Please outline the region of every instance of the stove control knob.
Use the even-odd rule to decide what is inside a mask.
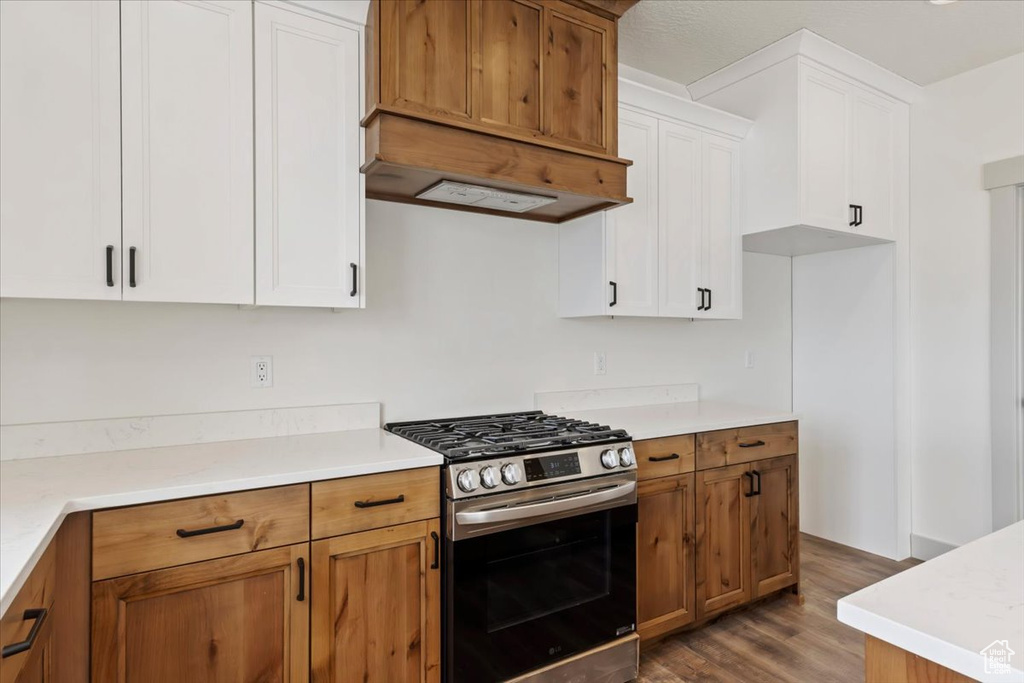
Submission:
[[[486,466],[481,469],[479,474],[482,485],[488,489],[492,489],[499,485],[499,481],[497,472],[493,466]]]
[[[478,488],[480,481],[479,476],[475,470],[471,469],[463,469],[458,473],[457,480],[458,487],[463,491],[468,493],[472,492]]]
[[[619,449],[619,462],[622,467],[632,467],[635,463],[635,458],[633,449],[629,446]]]
[[[602,452],[601,457],[601,464],[607,469],[614,469],[619,463],[619,457],[613,449],[609,449]]]
[[[520,483],[522,476],[522,472],[520,466],[516,463],[509,463],[502,466],[501,470],[502,480],[509,485],[514,485]]]

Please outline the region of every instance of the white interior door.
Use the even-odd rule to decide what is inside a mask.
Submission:
[[[128,0],[122,3],[122,52],[124,300],[226,303],[252,303],[254,298],[253,271],[253,160],[252,5],[246,2],[204,0],[147,2]],[[135,287],[130,283],[134,263]]]
[[[841,80],[821,71],[802,65],[801,72],[799,128],[800,192],[801,220],[803,224],[835,230],[849,231],[852,219],[848,201],[849,99],[850,86]]]
[[[705,133],[702,137],[702,237],[704,261],[701,278],[702,286],[709,289],[707,310],[701,313],[701,317],[723,319],[742,318],[742,244],[740,210],[741,164],[739,143],[725,138]]]
[[[255,4],[256,191],[256,303],[274,305],[358,307],[361,301],[360,238],[361,209],[359,159],[359,31],[342,23],[322,20],[275,6]]]
[[[701,282],[702,255],[701,226],[701,132],[697,129],[661,120],[659,132],[659,188],[660,198],[659,231],[660,251],[659,258],[660,316],[696,317],[703,297],[697,289],[707,286]]]
[[[894,194],[896,175],[896,104],[883,97],[859,88],[853,88],[850,100],[850,113],[851,131],[849,157],[851,161],[849,203],[860,206],[859,216],[861,224],[853,227],[853,231],[887,239],[895,239],[895,209]]]
[[[609,287],[609,306],[606,312],[611,315],[658,316],[658,226],[659,198],[658,175],[659,154],[658,119],[624,109],[619,110],[619,154],[634,161],[627,171],[627,187],[634,202],[607,212],[608,226],[607,236],[608,276],[616,285]]]
[[[20,1],[5,0],[0,3],[0,296],[87,299],[117,299],[121,298],[120,139],[118,4],[115,0]],[[107,279],[108,245],[112,272]]]

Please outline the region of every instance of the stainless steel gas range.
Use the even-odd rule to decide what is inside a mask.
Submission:
[[[386,429],[442,453],[447,461],[443,472],[445,545],[442,674],[447,683],[486,683],[511,680],[538,683],[553,681],[623,683],[637,677],[637,642],[634,636],[636,595],[636,463],[628,433],[595,424],[533,412],[387,424]]]

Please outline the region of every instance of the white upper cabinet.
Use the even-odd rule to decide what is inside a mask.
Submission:
[[[851,221],[847,198],[850,175],[850,105],[852,100],[848,84],[819,70],[806,68],[802,70],[799,119],[801,123],[799,134],[800,160],[800,223],[842,231],[848,230]]]
[[[721,319],[737,319],[742,317],[742,236],[740,231],[742,207],[741,203],[742,171],[740,142],[726,137],[704,133],[702,140],[702,252],[704,258],[700,280],[707,293],[705,309],[698,317]]]
[[[257,3],[255,9],[256,189],[256,304],[358,308],[362,305],[361,266],[363,206],[359,168],[360,83],[359,79],[360,31],[342,21],[315,17],[297,10]]]
[[[857,207],[857,219],[852,230],[872,237],[891,240],[896,239],[896,229],[902,214],[902,208],[908,202],[909,108],[894,101],[862,88],[856,88],[852,94],[850,111],[851,127],[849,203]]]
[[[116,1],[65,0],[39,1],[5,0],[0,3],[0,296],[87,299],[119,299],[121,295],[120,148],[118,5]]]
[[[704,310],[703,303],[705,299],[700,278],[704,259],[702,239],[701,150],[701,131],[696,128],[662,120],[659,126],[659,145],[661,152],[658,179],[661,202],[654,207],[658,214],[659,259],[657,273],[660,291],[658,314],[663,316],[696,317]]]
[[[123,196],[124,300],[253,304],[253,122],[252,5],[246,2],[212,1],[139,2],[126,0],[121,6]]]

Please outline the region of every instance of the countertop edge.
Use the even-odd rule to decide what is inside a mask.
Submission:
[[[799,417],[795,414],[783,414],[779,413],[750,418],[736,418],[705,422],[691,429],[689,428],[685,431],[681,431],[677,428],[669,426],[663,428],[647,430],[640,430],[641,433],[629,433],[633,440],[643,440],[688,434],[739,428],[770,424],[799,421]]]

